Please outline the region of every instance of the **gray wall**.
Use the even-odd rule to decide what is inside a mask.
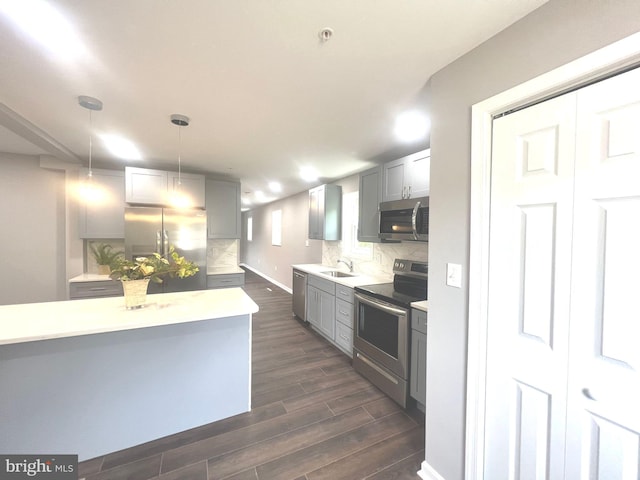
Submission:
[[[65,266],[65,171],[56,171],[39,168],[39,157],[0,153],[0,270],[2,274],[0,293],[0,304],[28,303],[61,300],[66,298]]]
[[[321,263],[322,257],[322,240],[307,240],[308,230],[308,192],[303,193],[277,201],[242,214],[242,237],[240,249],[240,261],[269,278],[283,285],[291,287],[292,283],[292,264]],[[282,246],[273,246],[271,240],[271,224],[272,212],[278,209],[282,210]],[[249,216],[253,217],[253,242],[247,242],[246,224]]]
[[[438,72],[431,78],[430,109],[432,116],[431,149],[430,237],[429,254],[430,272],[429,297],[430,303],[427,360],[426,439],[426,462],[446,480],[464,479],[466,366],[468,294],[470,187],[471,105],[564,64],[640,30],[640,3],[636,0],[583,0],[552,0],[506,30]],[[446,262],[463,264],[463,289],[457,289],[445,285]]]

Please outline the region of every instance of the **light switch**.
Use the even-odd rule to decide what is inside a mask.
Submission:
[[[446,276],[447,274],[446,285],[454,287],[461,288],[462,284],[462,269],[460,264],[447,263],[447,267]]]

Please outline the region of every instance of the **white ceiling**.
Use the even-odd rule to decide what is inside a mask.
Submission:
[[[172,113],[190,116],[191,125],[182,129],[181,161],[185,171],[201,171],[242,180],[243,199],[251,200],[255,190],[267,191],[267,181],[278,180],[285,186],[280,198],[310,188],[298,178],[299,166],[313,165],[326,182],[370,167],[373,159],[393,151],[414,152],[427,144],[399,145],[392,135],[394,116],[409,108],[427,109],[423,88],[433,73],[544,3],[546,0],[94,0],[51,0],[51,4],[68,20],[84,51],[73,60],[52,53],[21,30],[0,11],[0,105],[9,114],[0,115],[0,151],[31,154],[68,152],[66,159],[88,161],[89,112],[77,104],[78,95],[90,95],[103,101],[104,110],[93,113],[94,133],[117,133],[136,143],[144,159],[127,165],[176,169],[178,151],[178,128],[168,121]],[[96,139],[92,156],[98,164],[121,164]],[[39,144],[14,126],[18,117],[48,139]],[[324,27],[333,28],[334,36],[324,43],[317,34]],[[24,141],[11,132],[18,130]]]

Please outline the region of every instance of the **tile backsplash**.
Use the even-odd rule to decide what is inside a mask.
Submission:
[[[98,267],[92,254],[90,249],[90,245],[94,244],[96,245],[101,243],[110,245],[113,249],[113,251],[120,252],[124,252],[125,249],[124,240],[112,239],[107,240],[99,240],[97,241],[89,240],[85,242],[85,262],[86,268],[84,269],[85,273],[94,274],[98,274]]]
[[[400,258],[428,262],[428,242],[411,242],[372,244],[370,253],[362,254],[345,253],[341,241],[334,242],[324,241],[322,252],[322,263],[325,265],[338,266],[337,260],[341,258],[353,261],[354,267],[353,271],[379,277],[387,277],[390,281],[393,277],[393,263],[396,258]],[[346,268],[343,263],[339,268]]]
[[[228,240],[207,240],[207,265],[215,267],[237,267],[239,256],[239,240],[232,239]],[[98,273],[98,268],[93,257],[90,252],[89,244],[96,243],[107,243],[111,245],[115,251],[120,251],[124,252],[124,240],[110,240],[106,241],[86,241],[86,264],[85,273]]]
[[[237,267],[239,260],[239,240],[235,239],[219,239],[213,240],[209,239],[207,242],[207,266],[212,267]]]

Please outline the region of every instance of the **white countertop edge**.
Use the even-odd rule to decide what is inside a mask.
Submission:
[[[421,300],[423,301],[412,302],[411,304],[412,308],[413,308],[427,312],[428,312],[428,300]]]
[[[109,275],[105,275],[88,273],[86,273],[73,277],[68,280],[69,283],[91,282],[100,281],[113,281]]]
[[[206,271],[207,276],[223,275],[228,274],[242,274],[246,272],[238,266],[212,266],[207,268],[207,273]]]
[[[123,297],[112,297],[92,299],[0,306],[0,345],[20,343],[145,328],[253,314],[258,311],[258,305],[240,288],[220,289],[147,295],[147,307],[136,310],[125,310]]]
[[[341,271],[347,273],[346,269],[337,268],[319,264],[297,264],[292,266],[292,268],[298,270],[309,273],[345,286],[352,287],[363,285],[378,284],[391,282],[392,278],[368,275],[355,272],[352,274],[355,276],[345,277],[335,277],[323,274],[322,272],[329,271]]]

